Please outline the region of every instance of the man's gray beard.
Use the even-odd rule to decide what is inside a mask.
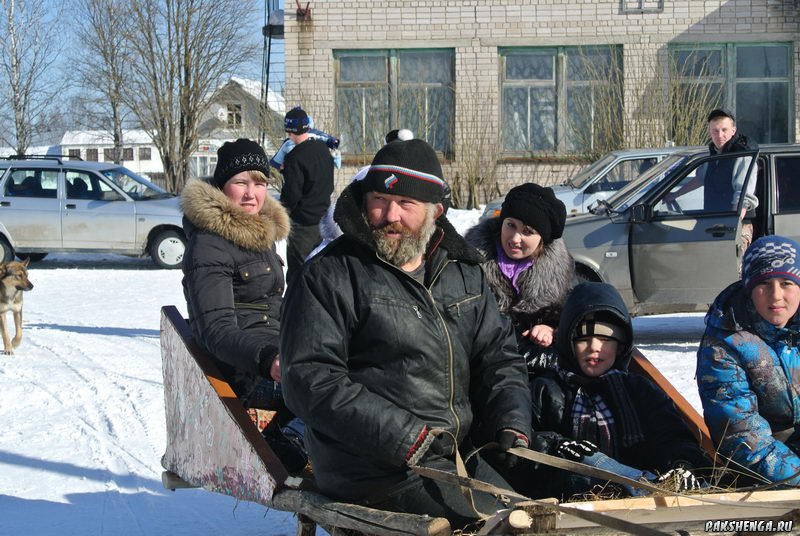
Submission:
[[[412,260],[421,256],[425,253],[428,243],[436,230],[435,217],[435,205],[430,204],[428,208],[427,214],[422,226],[418,232],[412,232],[405,228],[401,230],[402,236],[398,239],[386,238],[386,227],[376,228],[370,224],[365,214],[364,217],[372,232],[377,252],[381,258],[397,267],[401,267]]]

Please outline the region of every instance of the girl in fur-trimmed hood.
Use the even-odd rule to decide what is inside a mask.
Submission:
[[[258,406],[255,391],[270,393],[266,398],[280,399],[276,382],[280,380],[278,353],[282,295],[285,287],[283,263],[276,251],[276,242],[287,238],[290,228],[289,218],[283,206],[267,193],[268,160],[262,148],[252,140],[240,139],[235,142],[227,142],[219,149],[217,168],[211,182],[197,180],[189,181],[183,191],[184,228],[188,241],[183,264],[183,285],[193,336],[214,358],[221,371],[245,405]]]
[[[574,261],[561,238],[566,220],[566,210],[564,204],[556,198],[552,190],[532,183],[527,183],[509,190],[498,218],[485,221],[471,228],[466,235],[467,241],[479,250],[487,260],[482,265],[488,282],[496,298],[501,313],[510,317],[515,327],[520,352],[526,359],[530,370],[553,367],[557,357],[552,345],[561,309],[574,278]]]

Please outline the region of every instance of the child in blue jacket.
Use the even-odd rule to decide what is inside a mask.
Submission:
[[[729,286],[716,299],[705,318],[706,330],[697,355],[697,380],[706,422],[721,454],[732,460],[731,468],[754,476],[756,481],[783,482],[789,486],[800,486],[800,320],[797,313],[800,300],[800,244],[794,240],[780,236],[765,236],[752,243],[746,252],[743,261],[743,279]]]

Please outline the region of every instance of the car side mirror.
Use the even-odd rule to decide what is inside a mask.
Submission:
[[[646,204],[638,204],[631,207],[631,212],[630,223],[638,223],[645,222],[649,221],[652,215],[652,211],[650,206]]]

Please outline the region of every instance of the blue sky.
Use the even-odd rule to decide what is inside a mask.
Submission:
[[[285,0],[255,0],[252,16],[243,22],[252,29],[253,41],[258,44],[258,53],[235,75],[260,81],[262,70],[262,27],[265,21],[265,12],[283,8]],[[59,40],[62,44],[59,60],[61,63],[75,61],[72,53],[75,45],[72,36],[76,33],[70,29],[76,25],[72,15],[76,10],[68,8],[68,3],[61,0],[45,0],[50,15],[55,17],[60,15],[63,25],[59,30]],[[283,81],[283,60],[284,40],[272,40],[272,64],[270,70],[270,85],[275,89],[282,89]]]

